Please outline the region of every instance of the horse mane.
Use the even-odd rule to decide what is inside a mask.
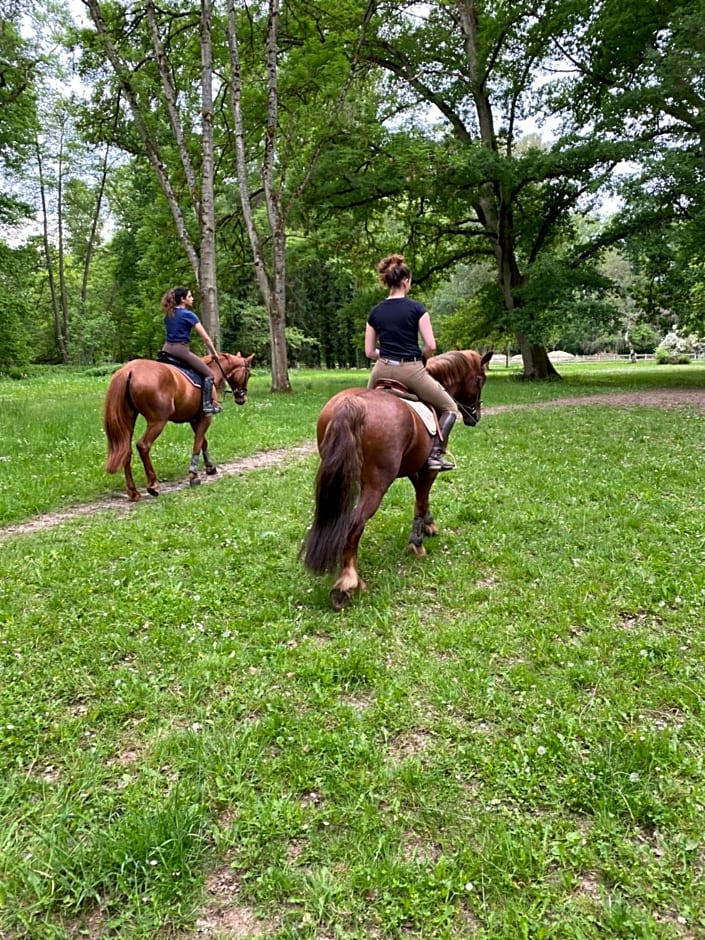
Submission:
[[[453,350],[428,359],[427,367],[429,373],[438,381],[445,386],[454,384],[458,384],[467,379],[468,365],[473,366],[472,358],[478,355],[472,351]]]

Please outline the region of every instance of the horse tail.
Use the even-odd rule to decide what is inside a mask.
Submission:
[[[129,394],[130,371],[124,368],[116,372],[110,383],[104,404],[104,428],[108,442],[108,453],[106,465],[106,473],[115,473],[125,465],[131,456],[132,436],[134,429],[135,414]]]
[[[361,402],[353,398],[347,398],[339,405],[325,432],[321,447],[322,456],[315,483],[315,511],[313,524],[304,542],[302,553],[305,566],[316,574],[332,573],[340,566],[345,546],[353,524],[355,511],[360,491],[362,464],[362,430],[364,419],[364,407]]]

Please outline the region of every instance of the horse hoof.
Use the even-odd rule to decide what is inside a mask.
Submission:
[[[206,468],[206,474],[210,476],[217,474],[217,467],[213,466],[210,466]]]
[[[191,477],[189,481],[190,488],[191,487],[199,486],[201,483],[200,478],[196,476],[197,477]]]
[[[148,487],[147,490],[148,494],[153,497],[157,497],[161,494],[159,494],[159,490],[155,487]]]
[[[417,545],[412,542],[408,542],[409,552],[414,554],[417,557],[425,557],[427,553],[422,543]]]
[[[333,609],[339,611],[349,606],[351,599],[351,595],[349,591],[345,591],[335,588],[330,591],[330,602]]]

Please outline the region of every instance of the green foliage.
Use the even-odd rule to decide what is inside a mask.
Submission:
[[[444,350],[456,348],[473,348],[477,347],[498,348],[507,344],[510,332],[502,329],[502,313],[503,307],[497,286],[493,279],[481,285],[477,283],[474,288],[465,287],[466,292],[455,301],[451,312],[444,312],[446,308],[442,297],[440,317],[434,319],[434,328],[440,348]]]
[[[268,359],[269,345],[269,328],[267,312],[261,304],[250,304],[243,302],[231,301],[221,309],[221,320],[224,350],[235,352],[239,351],[247,355],[254,353],[259,364],[263,364]]]
[[[477,44],[467,44],[451,6],[433,2],[419,18],[384,0],[372,11],[355,2],[313,10],[298,2],[282,11],[279,36],[279,141],[275,172],[287,213],[288,267],[287,302],[291,361],[342,367],[362,364],[361,338],[377,259],[389,250],[401,250],[413,265],[417,288],[431,307],[441,346],[506,343],[518,330],[532,341],[583,351],[616,344],[639,323],[663,335],[672,324],[703,333],[702,246],[705,242],[701,117],[704,1],[640,5],[600,2],[587,13],[576,3],[486,3],[477,12]],[[93,28],[67,30],[64,10],[36,11],[37,42],[24,40],[18,28],[19,6],[3,6],[0,102],[0,157],[13,182],[20,183],[28,146],[37,138],[36,101],[48,103],[40,143],[50,156],[47,121],[54,121],[56,94],[37,82],[54,75],[52,86],[69,82],[57,55],[42,61],[39,32],[64,37],[92,96],[78,105],[62,99],[70,139],[64,172],[64,245],[72,361],[85,364],[155,354],[163,336],[158,299],[169,284],[193,280],[166,204],[116,79],[106,66],[105,51]],[[250,349],[266,362],[268,341],[239,202],[230,119],[225,97],[215,109],[217,239],[224,345]],[[134,88],[195,238],[199,225],[167,116],[146,20],[140,12],[108,4],[102,7],[108,27],[131,72]],[[3,290],[14,299],[0,347],[0,364],[59,359],[46,274],[20,267],[3,266]],[[247,153],[256,219],[265,243],[270,235],[257,172],[265,139],[267,97],[262,42],[266,21],[263,11],[242,11],[242,69]],[[198,12],[156,10],[174,79],[187,148],[197,175],[200,168]],[[111,224],[110,240],[93,256],[84,303],[81,273],[95,198],[95,160],[109,142],[112,151],[107,184]],[[507,254],[497,273],[510,279],[501,292],[461,293],[458,265],[496,265],[496,248]],[[594,212],[613,187],[613,168],[629,169],[622,181],[623,209],[608,223],[599,222]],[[216,74],[227,77],[229,68],[221,10],[213,20]],[[620,259],[630,258],[629,278],[603,254],[608,245],[620,245]],[[493,118],[491,131],[478,132],[480,91]],[[550,137],[522,124],[529,116],[537,128],[551,120]],[[562,49],[571,67],[555,70],[556,48]]]
[[[0,167],[3,185],[0,194],[0,224],[11,224],[30,216],[29,208],[24,200],[19,199],[13,187],[6,187],[6,181],[21,173],[27,160],[37,127],[36,99],[37,57],[29,42],[22,36],[20,28],[21,9],[3,0],[0,10]]]
[[[647,324],[638,324],[629,331],[629,339],[634,350],[638,353],[653,353],[661,341],[662,337],[657,331]]]
[[[354,312],[360,307],[360,302],[354,303],[354,287],[350,273],[341,263],[334,260],[321,261],[305,242],[290,239],[287,263],[289,292],[287,306],[288,322],[316,340],[308,341],[309,351],[306,357],[296,356],[307,366],[323,365],[327,368],[346,367],[356,364],[364,330]]]
[[[37,258],[32,250],[26,247],[12,248],[0,240],[0,291],[5,299],[2,330],[0,330],[0,369],[14,366],[19,369],[31,360],[32,322],[35,313],[31,293],[31,286],[36,272]],[[24,284],[24,289],[18,293],[17,288],[18,284]]]

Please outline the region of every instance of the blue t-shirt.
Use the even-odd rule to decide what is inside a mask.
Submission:
[[[173,317],[165,316],[166,341],[172,343],[189,343],[191,330],[200,322],[198,316],[191,310],[185,307],[180,306],[175,309]]]
[[[410,359],[422,357],[418,341],[418,325],[420,320],[427,311],[424,304],[406,297],[387,298],[372,309],[368,317],[368,324],[374,328],[378,340],[381,359]]]

